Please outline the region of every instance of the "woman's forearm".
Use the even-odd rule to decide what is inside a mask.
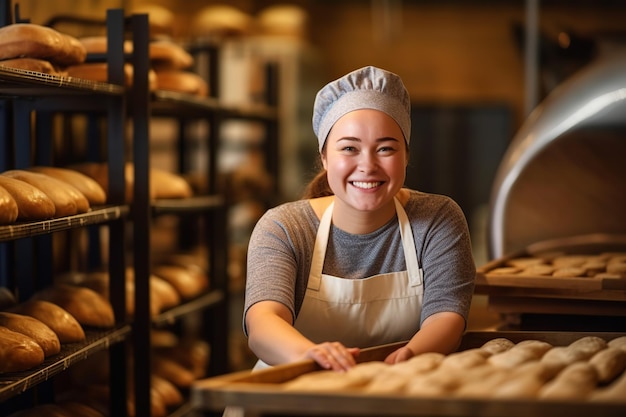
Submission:
[[[427,318],[422,325],[421,329],[412,337],[407,346],[415,355],[427,352],[437,352],[445,354],[451,353],[457,350],[460,344],[465,328],[465,320],[459,314],[451,312],[441,312],[433,315]]]

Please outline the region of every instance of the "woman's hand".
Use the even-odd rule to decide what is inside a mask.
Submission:
[[[322,368],[342,372],[346,371],[357,364],[355,359],[360,352],[360,348],[347,348],[342,344],[338,342],[323,342],[325,343],[316,344],[305,352],[305,359],[311,359],[318,363]]]
[[[388,364],[394,364],[400,362],[405,361],[415,356],[414,352],[406,345],[402,347],[389,354],[385,359],[384,362]]]

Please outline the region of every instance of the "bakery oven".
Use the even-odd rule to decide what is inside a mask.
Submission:
[[[519,323],[538,314],[543,325],[564,314],[563,322],[597,329],[597,324],[608,327],[625,326],[626,317],[626,55],[617,55],[594,62],[559,87],[532,112],[510,144],[500,164],[493,184],[488,223],[488,249],[490,261],[477,270],[477,293],[489,294],[489,306],[504,316],[508,323]]]

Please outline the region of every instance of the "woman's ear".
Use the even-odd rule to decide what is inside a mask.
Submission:
[[[326,155],[324,151],[323,150],[320,154],[320,159],[323,167],[327,172],[327,162]]]

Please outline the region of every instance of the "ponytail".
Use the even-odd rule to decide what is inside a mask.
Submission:
[[[334,194],[329,185],[327,177],[327,173],[325,169],[321,169],[315,177],[310,181],[305,190],[302,197],[304,199],[309,199],[334,195]]]

